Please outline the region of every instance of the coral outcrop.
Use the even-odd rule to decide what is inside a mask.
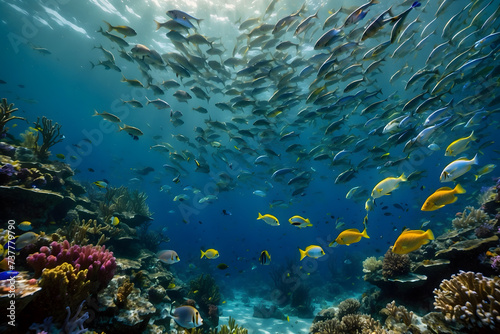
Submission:
[[[386,278],[391,278],[405,275],[409,273],[411,268],[411,260],[407,254],[400,255],[394,253],[389,249],[384,256],[382,267],[382,275]]]
[[[37,131],[36,135],[36,139],[34,147],[34,151],[39,159],[43,161],[47,159],[50,155],[49,148],[62,141],[65,137],[59,132],[62,126],[57,123],[53,125],[51,120],[43,116],[40,123],[40,118],[38,117],[36,122],[34,122],[34,127]],[[41,145],[38,144],[40,136],[41,134],[42,141]]]
[[[64,263],[68,263],[74,266],[76,272],[83,270],[88,270],[85,277],[92,282],[92,291],[96,292],[106,287],[113,277],[116,269],[116,263],[112,252],[107,251],[104,246],[99,247],[90,245],[84,246],[75,245],[71,246],[67,240],[60,243],[56,242],[52,242],[49,247],[44,246],[40,248],[40,251],[30,255],[27,259],[27,263],[35,270],[35,277],[40,277],[43,269],[51,269]]]
[[[488,278],[479,273],[461,271],[457,274],[452,276],[450,280],[443,280],[439,287],[434,290],[435,298],[434,306],[438,310],[442,312],[447,320],[456,322],[462,325],[469,330],[469,333],[475,332],[479,333],[498,333],[500,329],[500,277]]]

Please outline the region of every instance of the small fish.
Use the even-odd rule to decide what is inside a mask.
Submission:
[[[396,178],[392,177],[389,177],[381,181],[373,188],[372,193],[371,195],[373,199],[375,199],[385,195],[390,195],[392,191],[398,188],[400,182],[406,182],[407,180],[404,174],[404,172],[400,177]]]
[[[119,126],[119,131],[124,131],[128,133],[134,137],[142,136],[144,133],[139,129],[135,127],[129,126],[124,124],[124,126],[123,127]]]
[[[419,230],[404,230],[397,240],[392,248],[392,252],[396,254],[406,254],[418,249],[423,245],[428,243],[432,240],[434,240],[434,236],[431,230],[429,228],[427,231]]]
[[[223,215],[226,215],[231,216],[232,214],[232,213],[224,209],[222,211]]]
[[[180,261],[180,259],[178,255],[175,251],[171,250],[160,250],[156,255],[159,260],[163,263],[168,264],[172,264],[176,263]]]
[[[340,245],[345,245],[349,246],[350,244],[359,242],[363,236],[365,238],[370,238],[367,234],[366,229],[366,225],[364,229],[361,233],[358,229],[355,228],[346,230],[341,232],[336,239],[329,244],[329,247],[331,247],[336,243]]]
[[[374,202],[372,198],[371,197],[367,199],[365,203],[365,209],[368,213],[368,211],[372,211],[374,208]]]
[[[267,250],[263,250],[265,251],[262,251],[259,257],[259,263],[262,265],[269,265],[271,261],[271,257]]]
[[[168,289],[174,289],[176,286],[176,284],[174,283],[170,283],[167,288]]]
[[[20,273],[16,271],[8,270],[10,271],[6,271],[0,272],[0,281],[7,280],[11,279],[11,278],[16,276]]]
[[[267,194],[264,191],[260,190],[255,190],[253,193],[253,194],[258,196],[261,197],[266,197]]]
[[[462,194],[466,192],[464,188],[459,184],[457,184],[454,189],[448,187],[444,187],[440,188],[427,198],[422,207],[420,211],[433,211],[443,207],[448,204],[454,203],[457,199],[456,194]]]
[[[222,263],[221,263],[217,265],[217,268],[221,270],[224,270],[230,267],[226,264]]]
[[[469,142],[477,140],[474,136],[474,131],[472,131],[472,133],[467,137],[461,138],[454,141],[448,146],[445,152],[445,156],[456,156],[467,150],[469,147]]]
[[[314,226],[310,223],[309,219],[306,219],[300,216],[297,215],[292,217],[289,220],[290,224],[299,228],[309,227],[310,226]]]
[[[92,183],[101,189],[109,187],[108,186],[108,181],[106,180],[102,180],[100,181],[96,181]]]
[[[56,157],[59,159],[64,160],[65,159],[65,155],[60,153],[55,155],[57,156]]]
[[[489,164],[485,166],[478,170],[476,175],[474,175],[475,177],[475,181],[477,181],[480,177],[493,171],[494,168],[496,168],[496,165],[494,164]]]
[[[299,248],[300,256],[300,261],[302,261],[306,256],[308,257],[315,258],[313,259],[319,258],[325,255],[325,253],[321,247],[316,245],[310,245],[304,250],[303,250]]]
[[[219,257],[219,253],[217,250],[213,249],[209,249],[204,252],[203,250],[199,250],[201,251],[201,255],[200,259],[203,259],[201,258],[205,257],[208,259],[215,259]]]
[[[263,219],[261,220],[263,220],[268,224],[272,226],[278,226],[280,225],[278,220],[275,216],[268,214],[262,215],[259,213],[258,212],[258,216],[257,220]]]
[[[117,116],[108,112],[104,111],[101,113],[94,109],[94,113],[93,116],[100,116],[104,119],[111,122],[116,123],[120,123],[121,121],[121,119]]]
[[[108,29],[107,31],[108,33],[114,30],[121,34],[123,34],[125,37],[130,36],[136,36],[137,34],[135,30],[130,27],[122,25],[118,26],[113,26],[107,22],[105,21],[103,22],[108,25]]]
[[[110,221],[111,223],[111,225],[116,226],[120,223],[120,221],[118,217],[114,216],[112,216]]]
[[[477,157],[477,153],[473,159],[469,160],[465,158],[461,158],[454,161],[447,165],[444,169],[440,176],[440,182],[450,182],[456,179],[464,174],[470,170],[472,165],[476,165],[479,163]]]
[[[30,231],[32,228],[31,222],[27,221],[24,221],[22,222],[17,226],[20,230],[25,231]]]
[[[33,232],[27,232],[23,234],[16,238],[15,243],[16,250],[19,250],[25,247],[30,244],[34,243],[38,239],[39,235]]]
[[[182,306],[176,308],[173,313],[169,316],[174,319],[175,322],[181,327],[188,329],[199,327],[203,325],[203,320],[198,310],[191,306]]]

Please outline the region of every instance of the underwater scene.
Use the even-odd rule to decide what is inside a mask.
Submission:
[[[172,333],[328,334],[351,333],[500,333],[500,178],[498,165],[500,158],[500,0],[250,0],[142,0],[1,0],[0,135],[0,333]]]

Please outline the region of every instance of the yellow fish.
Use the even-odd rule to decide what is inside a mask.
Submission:
[[[301,217],[302,216],[295,215],[289,219],[290,224],[299,228],[301,228],[313,226],[310,222],[309,219]]]
[[[496,168],[496,165],[492,164],[489,164],[485,166],[478,170],[476,175],[474,175],[475,177],[475,181],[477,181],[480,177],[493,171],[494,168]]]
[[[103,188],[107,188],[108,184],[106,181],[97,181],[93,182],[93,184],[102,189]]]
[[[111,218],[111,224],[114,226],[118,225],[119,223],[120,222],[118,217],[114,216],[112,217]]]
[[[300,257],[301,255],[300,260],[302,260],[307,256],[315,259],[321,257],[325,255],[325,253],[321,247],[316,245],[310,245],[305,250],[301,250],[299,247]]]
[[[204,256],[208,259],[215,259],[219,257],[219,252],[217,250],[213,249],[209,249],[204,252],[203,250],[199,250],[201,251],[201,255],[200,259],[204,257]]]
[[[415,250],[419,249],[421,246],[430,242],[430,240],[434,240],[434,236],[431,230],[429,228],[427,231],[419,230],[407,230],[403,231],[396,241],[391,251],[396,254],[406,254]]]
[[[25,221],[21,222],[18,226],[19,229],[23,231],[30,231],[32,228],[32,226],[30,222],[28,221]]]
[[[368,213],[368,211],[372,211],[374,208],[374,203],[372,198],[371,197],[367,199],[365,203],[365,209]]]
[[[176,287],[177,286],[173,283],[170,283],[167,288],[168,289],[172,289]]]
[[[257,220],[263,219],[261,220],[263,220],[268,224],[272,226],[278,226],[280,225],[278,220],[275,216],[268,214],[262,215],[259,213],[258,212],[258,216]]]
[[[399,177],[398,178],[390,177],[386,178],[378,183],[373,189],[371,195],[373,199],[375,199],[385,195],[390,195],[391,192],[399,187],[399,183],[407,181],[406,177],[405,177],[404,173]]]
[[[469,144],[471,141],[475,141],[477,138],[474,137],[474,131],[472,131],[472,133],[467,137],[461,138],[454,141],[448,146],[445,152],[445,156],[455,156],[460,154],[465,151],[469,148]]]
[[[271,257],[267,250],[263,250],[265,251],[262,251],[259,257],[259,263],[262,265],[269,265],[271,261]]]
[[[454,189],[448,187],[444,187],[440,188],[427,198],[422,207],[420,211],[433,211],[443,207],[448,204],[454,203],[458,198],[454,195],[458,194],[462,194],[467,191],[459,184],[457,184]]]
[[[337,238],[329,244],[329,247],[331,247],[336,243],[341,245],[345,245],[349,246],[351,244],[356,243],[360,241],[362,237],[366,238],[370,238],[367,234],[366,229],[366,225],[362,233],[358,229],[354,228],[345,230],[339,234]]]

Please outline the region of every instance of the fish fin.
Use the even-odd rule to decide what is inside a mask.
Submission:
[[[258,216],[257,220],[264,218],[262,217],[264,216],[259,213],[258,214]]]
[[[436,193],[438,191],[453,190],[452,188],[448,187],[442,187],[438,189],[437,188]]]
[[[200,259],[202,259],[206,254],[202,251],[204,250],[199,250],[201,251],[201,255]]]
[[[368,238],[369,239],[370,238],[367,233],[366,229],[366,225],[362,233],[362,235],[364,238]]]
[[[427,236],[429,240],[434,240],[434,235],[433,233],[429,228],[425,233]]]
[[[457,184],[455,188],[456,189],[454,189],[457,194],[462,194],[466,193],[466,190],[459,184]]]
[[[329,247],[336,247],[337,246],[336,241],[337,240],[333,240],[333,241],[329,243]]]
[[[478,155],[477,152],[476,154],[472,160],[471,162],[476,165],[480,164],[479,163],[478,158],[477,160]]]
[[[473,130],[469,137],[470,140],[473,141],[477,140],[477,137],[474,136],[474,132]]]
[[[107,21],[103,20],[103,21],[107,26],[108,24],[108,28],[107,32],[109,32],[113,30],[113,26],[109,23]]]
[[[399,178],[404,182],[408,180],[407,179],[404,173],[404,171]]]
[[[299,248],[300,256],[300,261],[302,261],[307,255],[307,253]]]
[[[456,197],[455,195],[452,200],[447,204],[450,204],[456,202],[458,199],[457,195]]]

